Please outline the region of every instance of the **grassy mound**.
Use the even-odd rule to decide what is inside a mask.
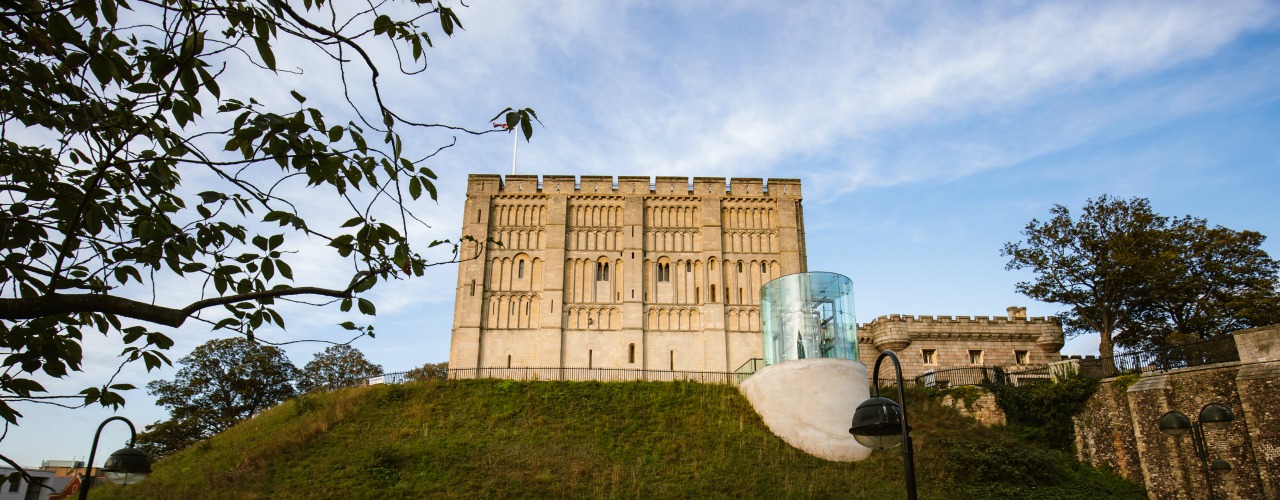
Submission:
[[[733,387],[687,383],[630,382],[624,383],[457,380],[354,388],[294,399],[156,464],[151,478],[129,487],[94,487],[93,498],[244,498],[315,497],[334,498],[419,497],[505,498],[588,497],[662,498],[799,497],[901,498],[903,494],[901,457],[897,450],[875,453],[863,463],[836,463],[817,459],[791,447],[769,432],[747,402]],[[1140,488],[1115,476],[1078,464],[1065,454],[1027,444],[996,428],[984,427],[919,393],[909,395],[920,497],[926,498],[1146,498]]]

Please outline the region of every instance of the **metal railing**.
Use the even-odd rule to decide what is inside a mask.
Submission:
[[[1205,365],[1239,361],[1239,355],[1234,338],[1229,335],[1198,342],[1128,353],[1098,360],[1103,376],[1110,376],[1105,373],[1109,367],[1114,367],[1116,373],[1137,373],[1160,372]]]
[[[448,372],[449,379],[493,379],[559,381],[686,381],[737,385],[748,377],[750,373],[709,372],[631,369],[587,368],[527,368],[469,368],[453,369]]]
[[[1052,367],[1045,365],[1014,365],[1005,367],[995,366],[967,366],[926,372],[915,377],[916,386],[942,389],[947,387],[968,386],[975,386],[990,382],[1012,385],[1023,385],[1035,381],[1052,379]]]
[[[1234,338],[1227,336],[1194,343],[1127,353],[1107,358],[1072,359],[1050,365],[972,366],[952,368],[923,373],[914,379],[917,386],[935,388],[977,385],[988,382],[1019,386],[1041,380],[1051,380],[1056,376],[1064,376],[1074,373],[1091,378],[1102,378],[1131,373],[1153,373],[1198,366],[1240,361]]]

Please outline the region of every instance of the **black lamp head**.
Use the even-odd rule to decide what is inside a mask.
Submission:
[[[1169,411],[1160,418],[1159,425],[1160,431],[1166,434],[1176,436],[1183,435],[1191,430],[1192,425],[1189,418],[1185,415],[1176,411]]]
[[[903,431],[903,414],[901,406],[896,402],[890,399],[882,397],[872,397],[861,403],[855,411],[850,432],[857,442],[871,449],[880,450],[891,448],[901,444]]]
[[[151,473],[151,463],[146,454],[140,450],[129,446],[113,452],[100,469],[106,476],[108,480],[118,484],[131,484],[140,481]]]
[[[1199,414],[1199,421],[1203,424],[1221,424],[1233,421],[1234,416],[1230,409],[1224,405],[1217,403],[1210,403],[1203,408]]]

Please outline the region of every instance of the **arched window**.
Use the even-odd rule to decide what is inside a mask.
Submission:
[[[629,353],[628,360],[629,358],[629,363],[635,363],[635,344],[633,343],[629,345]]]
[[[717,301],[716,292],[716,285],[712,283],[710,290],[710,302],[712,302],[713,303]]]
[[[475,288],[476,284],[475,280],[471,280],[470,285],[470,296],[474,296],[475,294]]]
[[[656,268],[657,282],[670,282],[670,263],[657,263]]]
[[[716,261],[714,258],[709,261],[709,270],[714,271],[716,268]]]
[[[513,356],[509,355],[507,357],[507,368],[511,368],[512,366],[512,357]]]
[[[742,271],[743,273],[743,265],[741,261],[740,260],[737,264],[737,272],[741,273]]]
[[[525,265],[525,261],[523,260],[519,260],[518,263],[518,272],[517,277],[518,279],[522,279],[524,275]]]
[[[767,265],[764,261],[760,263],[761,273],[763,274],[767,274]]]
[[[685,272],[687,273],[691,272],[691,263],[690,261],[686,261]]]
[[[609,281],[609,264],[601,262],[596,264],[596,281]]]

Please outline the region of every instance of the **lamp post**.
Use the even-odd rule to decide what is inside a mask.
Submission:
[[[1214,460],[1211,467],[1208,461],[1208,448],[1204,433],[1204,426],[1225,424],[1234,420],[1234,415],[1228,407],[1219,403],[1210,403],[1203,407],[1199,414],[1196,422],[1192,422],[1187,416],[1177,411],[1169,411],[1160,418],[1159,427],[1161,432],[1175,437],[1191,433],[1195,452],[1199,459],[1209,495],[1210,500],[1215,498],[1211,481],[1210,470],[1217,471],[1230,470],[1230,465],[1222,459]]]
[[[91,470],[94,460],[101,432],[108,423],[114,420],[120,420],[128,424],[131,434],[128,446],[112,453],[100,469],[106,476],[108,480],[118,484],[132,484],[142,480],[151,472],[150,461],[145,453],[133,447],[136,440],[136,431],[132,422],[122,416],[113,416],[103,421],[98,428],[94,436],[88,461],[81,479],[79,499],[86,500],[89,489],[93,481]]]
[[[875,450],[882,450],[902,445],[902,451],[907,499],[913,500],[917,499],[913,457],[913,450],[905,404],[904,384],[900,362],[894,352],[886,350],[879,355],[874,366],[872,387],[875,392],[873,396],[860,404],[855,411],[849,431],[860,444]],[[890,399],[879,396],[879,372],[881,363],[887,356],[895,367],[898,396],[902,405]]]

